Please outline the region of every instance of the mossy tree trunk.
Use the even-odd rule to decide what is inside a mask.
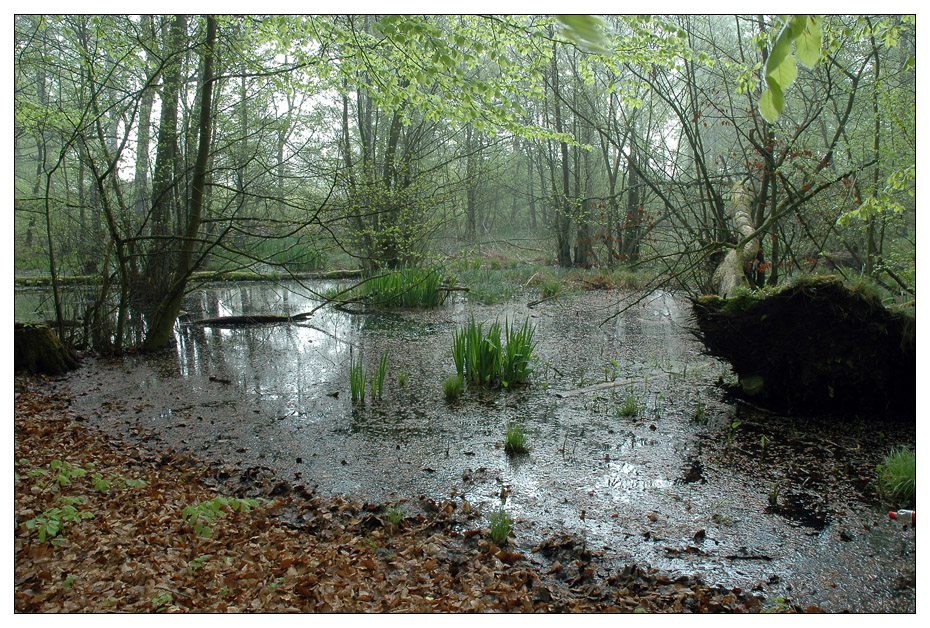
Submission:
[[[732,187],[729,213],[734,231],[739,239],[738,246],[728,251],[723,260],[713,274],[713,283],[719,296],[726,298],[734,296],[737,287],[742,286],[748,287],[749,283],[744,270],[746,264],[757,255],[760,245],[760,235],[755,233],[755,229],[752,222],[750,197],[742,183],[737,183]]]
[[[78,361],[74,355],[60,340],[51,328],[45,325],[37,325],[16,323],[14,329],[14,369],[19,370],[24,369],[32,374],[59,375],[78,367]]]

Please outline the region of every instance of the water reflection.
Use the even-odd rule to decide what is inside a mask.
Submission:
[[[669,554],[667,548],[690,542],[697,530],[704,528],[715,553],[726,554],[764,541],[774,555],[778,546],[802,548],[808,557],[819,551],[818,541],[778,519],[750,527],[745,522],[765,517],[766,487],[753,486],[753,475],[722,476],[695,464],[696,430],[693,418],[697,400],[714,398],[713,383],[720,371],[683,328],[687,323],[687,302],[661,292],[602,325],[616,309],[615,294],[591,293],[529,308],[520,301],[486,307],[455,301],[435,310],[354,316],[326,307],[301,322],[225,329],[195,325],[199,319],[242,314],[296,314],[312,310],[320,302],[296,285],[244,284],[199,290],[186,298],[174,353],[98,363],[74,376],[75,411],[92,417],[103,401],[132,404],[142,411],[127,414],[127,423],[154,428],[167,445],[199,452],[241,467],[261,465],[330,493],[348,493],[372,503],[428,495],[437,500],[463,497],[484,513],[503,506],[518,517],[521,543],[563,524],[586,535],[594,545],[608,545],[655,567],[691,571],[697,566],[747,587],[801,563],[804,555],[780,554],[771,564],[745,565],[745,574],[733,574],[698,554]],[[454,371],[450,349],[453,330],[474,316],[477,322],[530,319],[537,329],[539,365],[534,385],[520,390],[488,392],[467,388],[461,402],[448,404],[442,396],[441,381]],[[383,399],[352,405],[348,373],[351,358],[361,359],[370,374],[386,351],[390,355]],[[506,425],[511,421],[521,421],[529,435],[530,455],[510,459],[501,448]],[[616,412],[628,393],[638,397],[644,409],[633,418]],[[612,378],[625,385],[582,394],[562,395]],[[657,522],[648,516],[656,511],[663,517]],[[721,415],[729,409],[717,399]]]

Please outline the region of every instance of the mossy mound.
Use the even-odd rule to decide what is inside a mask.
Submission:
[[[698,328],[693,331],[711,354],[729,361],[740,380],[745,394],[774,409],[799,414],[824,413],[860,414],[869,413],[910,421],[914,419],[916,392],[916,361],[914,307],[891,309],[884,307],[878,297],[863,288],[848,288],[834,276],[814,276],[772,291],[745,293],[729,299],[709,295],[691,300]]]
[[[79,365],[78,361],[72,351],[65,347],[53,330],[46,325],[15,323],[14,328],[14,367],[17,371],[23,369],[32,374],[58,375],[74,369]]]

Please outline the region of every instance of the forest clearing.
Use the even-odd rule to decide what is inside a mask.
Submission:
[[[17,612],[916,612],[916,415],[916,19],[912,16],[402,16],[398,15],[244,16],[16,15],[15,20],[14,605]]]

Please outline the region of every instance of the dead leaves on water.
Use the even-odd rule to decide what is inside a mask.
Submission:
[[[590,553],[579,552],[564,539],[555,539],[537,549],[553,559],[544,570],[510,547],[499,548],[487,540],[482,518],[466,504],[423,502],[424,515],[408,516],[393,526],[381,508],[342,498],[325,498],[296,486],[284,490],[273,476],[250,484],[251,489],[267,486],[262,506],[246,511],[227,509],[210,523],[210,537],[199,535],[183,515],[184,509],[218,497],[217,477],[227,477],[187,456],[151,451],[89,428],[69,415],[67,399],[44,392],[39,379],[17,379],[15,407],[15,458],[17,462],[15,484],[15,610],[19,612],[487,612],[749,610],[754,603],[732,593],[710,589],[690,579],[670,581],[640,568],[600,579]],[[93,517],[67,523],[57,537],[58,545],[39,541],[34,531],[21,524],[75,496]],[[49,469],[57,459],[91,471],[65,485],[52,482],[37,469]],[[102,492],[90,479],[94,477],[132,479],[130,483],[113,482]]]

